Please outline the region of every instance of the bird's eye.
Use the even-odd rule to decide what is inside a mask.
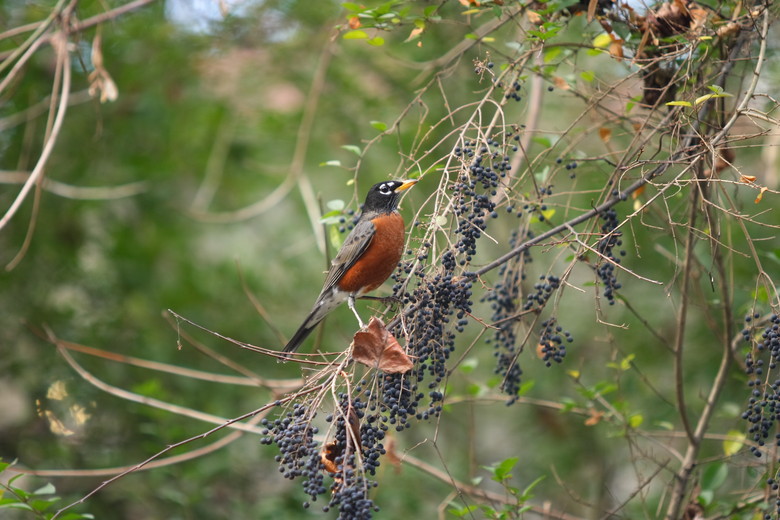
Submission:
[[[382,184],[379,188],[380,193],[384,194],[388,194],[391,193],[392,190],[390,188],[387,184]]]

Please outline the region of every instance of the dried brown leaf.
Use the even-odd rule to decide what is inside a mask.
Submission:
[[[740,182],[742,182],[748,184],[754,183],[757,177],[756,176],[748,175],[740,175]]]
[[[604,415],[604,412],[591,409],[589,411],[589,417],[585,420],[584,424],[587,426],[594,426],[598,424],[602,419]]]
[[[758,204],[759,203],[762,201],[764,193],[769,189],[766,187],[761,187],[760,191],[757,197],[755,198],[754,203]]]
[[[349,27],[354,30],[360,28],[362,24],[361,23],[359,17],[355,16],[353,16],[349,18],[348,23]]]
[[[354,334],[352,345],[352,356],[354,360],[370,367],[378,369],[386,373],[405,373],[413,368],[413,363],[395,338],[386,328],[382,321],[376,317],[372,317],[367,327]]]
[[[598,132],[599,134],[600,139],[605,143],[609,142],[612,133],[611,129],[605,127],[601,127]]]
[[[570,88],[569,84],[568,84],[564,78],[557,76],[553,76],[552,79],[554,85],[558,88],[562,90],[569,90]]]
[[[527,13],[528,21],[533,24],[536,25],[542,25],[544,22],[543,18],[536,12],[528,9]]]

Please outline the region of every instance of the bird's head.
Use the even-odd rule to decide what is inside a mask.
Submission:
[[[412,180],[390,180],[378,183],[371,187],[367,194],[364,206],[364,212],[369,212],[388,213],[395,210],[403,192],[416,184],[418,180],[414,179]]]

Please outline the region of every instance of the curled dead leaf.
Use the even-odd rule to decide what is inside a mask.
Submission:
[[[604,412],[595,410],[590,408],[589,413],[589,417],[585,420],[584,424],[587,426],[594,426],[598,424],[602,419],[604,415]]]
[[[646,185],[641,185],[631,194],[632,198],[632,199],[636,199],[645,191],[646,187]]]
[[[623,46],[624,40],[620,39],[614,39],[609,46],[609,54],[614,58],[618,60],[624,58]]]
[[[338,450],[337,442],[334,440],[324,445],[320,454],[320,458],[325,470],[329,473],[334,474],[338,471],[335,460],[338,455],[339,448]]]
[[[95,97],[99,92],[99,98],[101,103],[112,102],[116,100],[118,96],[118,88],[103,64],[102,45],[102,39],[99,32],[92,41],[91,59],[94,70],[87,76],[90,83],[88,90],[89,96]]]
[[[413,363],[395,338],[386,328],[382,321],[376,317],[372,317],[367,327],[354,334],[352,345],[352,356],[355,361],[388,373],[406,373],[414,367]]]
[[[537,25],[542,25],[544,22],[543,18],[536,12],[528,9],[527,13],[528,21],[533,24],[539,26]]]
[[[360,28],[362,24],[361,24],[360,20],[357,16],[353,16],[349,18],[348,23],[349,27],[354,30]]]
[[[385,455],[386,459],[395,469],[398,474],[401,470],[401,459],[398,454],[397,449],[397,444],[394,436],[388,436],[385,445]]]
[[[600,139],[605,143],[609,142],[612,133],[611,129],[605,127],[601,127],[598,132],[599,134]]]
[[[750,184],[754,183],[757,177],[755,176],[750,175],[746,175],[742,174],[744,175],[740,175],[740,182],[748,184]]]
[[[716,35],[721,38],[724,38],[736,35],[740,32],[741,28],[739,24],[735,22],[730,22],[724,25],[723,25],[716,30]]]
[[[557,76],[553,76],[552,80],[555,86],[560,89],[563,90],[568,90],[571,88],[570,87],[566,80],[561,77]]]
[[[767,187],[761,187],[758,195],[753,202],[757,204],[761,202],[764,194],[768,189]]]

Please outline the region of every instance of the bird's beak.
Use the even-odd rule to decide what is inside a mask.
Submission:
[[[415,185],[418,181],[417,179],[409,179],[411,180],[407,180],[401,181],[404,183],[394,190],[396,192],[401,192],[406,190],[410,188]]]

